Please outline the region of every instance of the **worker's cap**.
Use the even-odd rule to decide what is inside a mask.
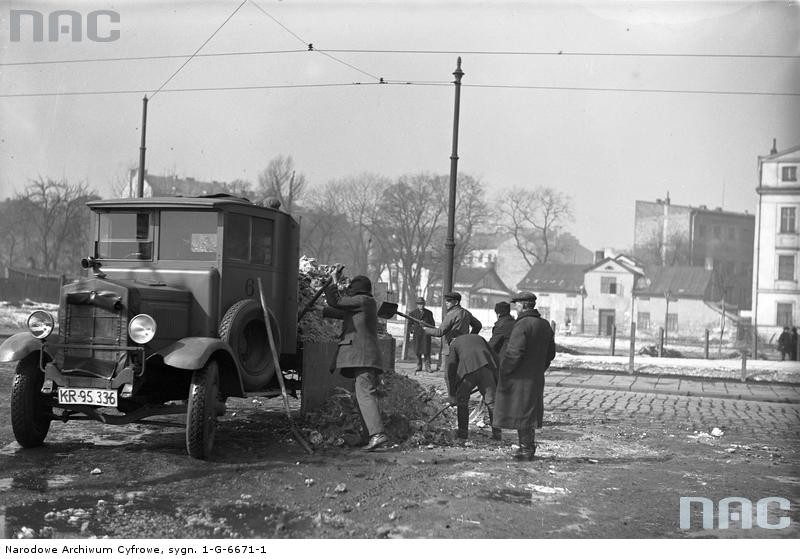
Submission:
[[[352,278],[349,285],[349,288],[352,293],[357,294],[361,293],[364,294],[372,294],[372,289],[371,280],[365,276],[359,275]]]
[[[423,297],[418,297],[416,300],[416,304],[425,304],[426,302],[425,298]]]
[[[510,312],[510,305],[508,302],[502,301],[497,303],[496,303],[494,307],[494,311],[499,314],[503,313],[507,313]]]
[[[512,302],[535,302],[537,299],[536,295],[530,292],[521,292],[511,299]]]
[[[447,300],[453,301],[460,302],[461,298],[461,294],[457,292],[449,292],[444,295],[444,299]]]

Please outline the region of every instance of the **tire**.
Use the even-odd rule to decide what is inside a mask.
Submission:
[[[34,353],[27,356],[18,363],[15,372],[11,393],[11,419],[14,436],[20,445],[25,448],[30,448],[42,445],[49,430],[52,414],[51,398],[41,393],[44,378],[44,374],[39,367],[39,353]]]
[[[188,400],[186,430],[186,445],[188,454],[193,458],[204,459],[210,455],[214,445],[217,423],[217,406],[219,391],[219,370],[217,362],[212,359],[201,369],[193,373]]]
[[[243,385],[245,390],[257,390],[264,387],[273,377],[275,370],[273,359],[270,350],[261,305],[253,299],[244,299],[231,306],[224,315],[218,330],[220,338],[231,346],[243,373],[242,378]],[[275,343],[279,352],[281,345],[280,330],[273,314],[268,311]]]

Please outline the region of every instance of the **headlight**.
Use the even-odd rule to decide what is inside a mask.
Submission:
[[[139,314],[130,320],[128,327],[128,332],[131,339],[135,342],[141,344],[145,344],[152,340],[156,332],[156,322],[152,317],[146,314]]]
[[[29,330],[34,337],[38,339],[43,339],[47,337],[52,333],[54,326],[54,317],[49,313],[41,309],[30,314],[27,321],[27,325]]]

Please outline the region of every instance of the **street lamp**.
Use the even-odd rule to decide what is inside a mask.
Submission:
[[[580,328],[581,334],[584,334],[585,327],[584,318],[584,303],[587,293],[583,284],[578,287],[577,293],[581,298],[581,321]]]

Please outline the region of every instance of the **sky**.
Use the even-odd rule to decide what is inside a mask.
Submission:
[[[572,197],[575,220],[566,227],[590,250],[633,246],[634,201],[671,197],[671,203],[756,212],[757,157],[768,154],[775,137],[779,151],[800,144],[800,10],[798,2],[608,2],[575,2],[222,0],[22,2],[5,0],[0,6],[0,199],[8,198],[38,176],[86,182],[102,196],[111,196],[111,185],[138,163],[143,95],[148,94],[147,171],[153,174],[175,174],[208,181],[257,180],[258,173],[277,155],[290,156],[312,186],[368,171],[393,178],[412,172],[449,173],[453,134],[454,72],[458,55],[463,60],[457,169],[482,180],[492,197],[511,187],[551,187]],[[49,42],[46,15],[66,8],[84,16],[79,42],[66,33]],[[18,41],[11,41],[11,10],[35,10],[45,15],[45,40],[35,41],[29,20],[23,20]],[[117,24],[100,18],[99,37],[118,29],[119,39],[107,42],[90,41],[85,28],[92,10],[112,10],[120,14]]]

